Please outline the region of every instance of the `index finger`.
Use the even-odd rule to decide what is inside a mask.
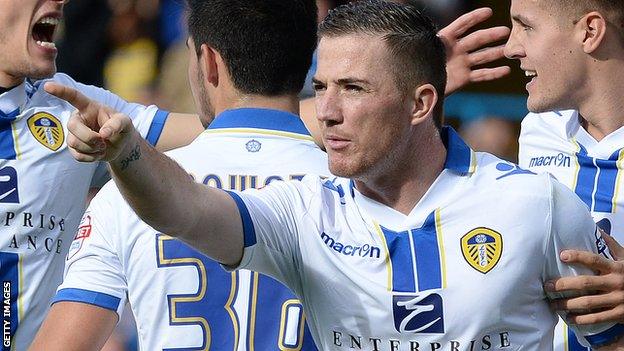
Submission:
[[[68,102],[72,105],[79,110],[85,110],[90,104],[91,100],[85,96],[77,90],[67,86],[52,82],[47,82],[44,86],[44,90],[48,93]]]
[[[465,33],[471,28],[491,17],[493,13],[492,9],[485,7],[484,8],[480,8],[467,13],[461,16],[444,28],[440,30],[440,35],[448,35],[456,39],[460,37]]]
[[[459,41],[468,51],[473,51],[488,44],[490,44],[505,39],[509,36],[510,32],[509,28],[502,26],[494,27],[476,31],[466,36]],[[500,58],[504,57],[502,49],[500,51]]]
[[[611,291],[613,288],[610,278],[611,277],[601,276],[581,275],[579,276],[574,276],[562,277],[549,281],[544,284],[545,291],[552,293],[557,292],[555,293],[574,291],[583,295],[590,295],[597,291]]]
[[[569,264],[580,264],[595,271],[603,273],[610,273],[617,270],[616,262],[612,260],[606,258],[598,254],[586,251],[572,250],[563,250],[560,255],[562,261]]]

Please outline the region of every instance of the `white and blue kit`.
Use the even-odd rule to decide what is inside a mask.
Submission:
[[[168,113],[153,106],[148,107],[128,103],[106,90],[80,84],[63,74],[56,74],[53,78],[37,82],[25,81],[20,85],[0,95],[0,273],[3,283],[3,335],[2,350],[26,350],[45,316],[54,293],[62,278],[64,260],[83,212],[89,187],[100,182],[106,171],[106,164],[79,163],[73,159],[66,145],[68,119],[75,109],[68,103],[46,93],[42,86],[45,81],[53,81],[75,88],[90,98],[96,100],[130,116],[139,132],[153,144],[158,140]]]
[[[125,202],[112,181],[105,186],[91,202],[69,253],[64,280],[54,300],[88,303],[120,313],[128,302],[137,323],[140,350],[304,350],[316,350],[304,320],[303,308],[292,292],[272,278],[249,271],[227,272],[218,264],[182,242],[157,232],[139,219]],[[217,116],[208,129],[187,147],[171,151],[167,154],[180,163],[198,182],[227,190],[240,190],[263,187],[271,181],[301,179],[306,173],[328,174],[326,154],[319,149],[298,116],[282,111],[259,109],[238,109],[226,111]]]
[[[617,130],[598,142],[581,126],[578,112],[572,110],[535,114],[531,113],[523,120],[520,139],[519,163],[524,168],[537,172],[548,172],[576,193],[590,211],[597,224],[606,232],[613,235],[620,243],[624,238],[624,198],[620,192],[624,180],[621,175],[624,164],[624,127]],[[557,328],[555,343],[555,351],[565,351],[586,350],[575,339],[564,323],[560,323]]]
[[[448,152],[444,170],[409,215],[405,215],[363,196],[349,179],[324,180],[309,175],[301,181],[272,184],[264,189],[232,194],[239,207],[243,223],[245,250],[239,268],[252,269],[275,277],[290,287],[303,302],[311,332],[319,348],[326,350],[547,350],[552,348],[553,331],[558,317],[550,309],[542,286],[544,282],[555,277],[590,273],[582,268],[563,265],[557,256],[562,248],[576,248],[597,252],[602,249],[596,226],[584,205],[573,193],[546,174],[538,175],[484,153],[475,153],[450,129],[444,129],[443,136]],[[597,345],[611,341],[624,332],[621,325],[604,324],[582,327],[580,333],[588,344]]]

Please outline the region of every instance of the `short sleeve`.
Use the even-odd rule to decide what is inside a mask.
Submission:
[[[562,262],[559,258],[560,252],[565,249],[574,249],[593,252],[611,259],[611,256],[591,216],[586,207],[574,193],[554,179],[551,179],[552,202],[551,206],[552,220],[551,234],[547,243],[545,255],[546,260],[544,281],[559,277],[579,275],[595,275],[591,270],[579,265],[569,265]],[[583,326],[577,325],[569,325],[574,331],[582,345],[597,347],[611,342],[624,333],[624,325],[609,323],[603,323],[592,325]],[[551,294],[549,298],[560,298],[566,296],[562,294]],[[561,317],[565,319],[565,313],[561,313]]]
[[[105,187],[94,199],[85,213],[72,243],[67,257],[63,282],[59,287],[52,303],[63,301],[81,302],[93,305],[113,311],[120,315],[127,300],[127,285],[123,268],[115,247],[109,240],[117,221],[110,217],[115,213],[109,203],[107,196],[110,192]]]
[[[80,91],[88,97],[129,116],[132,120],[135,127],[144,138],[152,145],[156,145],[164,127],[169,112],[160,109],[154,105],[146,106],[134,103],[130,103],[109,91],[101,88],[76,82],[68,76],[62,74],[58,74],[54,77],[64,84],[70,84]]]
[[[308,197],[306,184],[302,182],[274,182],[260,190],[249,190],[241,193],[233,192],[229,193],[237,204],[240,213],[244,231],[244,254],[241,262],[238,267],[225,267],[229,269],[248,269],[260,272],[271,276],[287,285],[296,292],[300,289],[298,276],[300,261],[299,233],[302,226],[310,225],[310,223],[305,223],[304,216],[307,210],[306,201]]]

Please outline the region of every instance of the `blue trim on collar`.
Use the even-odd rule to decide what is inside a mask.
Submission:
[[[471,172],[472,158],[472,151],[468,145],[463,140],[452,127],[446,126],[442,128],[440,133],[443,143],[447,150],[447,154],[444,167],[445,168],[461,174],[467,174]],[[355,198],[355,183],[353,179],[350,179],[349,188],[352,199]]]
[[[310,136],[309,132],[303,123],[299,116],[288,112],[269,109],[247,108],[238,108],[240,109],[227,110],[219,114],[209,126],[207,130],[217,129],[240,128],[252,128],[288,132]]]
[[[447,150],[447,154],[445,162],[444,168],[460,173],[469,173],[472,160],[472,152],[470,148],[461,138],[453,128],[446,126],[441,131],[441,136],[444,144]]]
[[[0,112],[0,119],[4,119],[10,121],[12,121],[16,119],[16,118],[20,113],[20,108],[17,108],[17,109],[11,112],[7,113],[4,113],[1,109]]]

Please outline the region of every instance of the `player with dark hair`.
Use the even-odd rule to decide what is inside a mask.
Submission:
[[[444,70],[444,60],[433,61],[424,58],[444,58],[444,48],[430,20],[412,7],[376,0],[363,0],[335,9],[320,26],[318,69],[315,76],[317,114],[328,154],[330,171],[339,177],[327,180],[309,175],[300,182],[276,182],[262,189],[238,193],[200,186],[173,162],[154,150],[137,136],[127,118],[118,114],[109,117],[96,109],[76,117],[72,136],[83,144],[71,151],[78,160],[108,159],[119,190],[142,219],[159,230],[184,239],[229,269],[252,269],[269,274],[284,282],[301,298],[314,340],[321,349],[373,348],[378,349],[521,349],[541,350],[550,348],[556,319],[545,298],[542,283],[557,277],[589,272],[559,262],[558,253],[563,248],[574,247],[599,252],[599,232],[584,204],[569,190],[547,175],[535,175],[490,155],[471,151],[451,128],[435,126],[442,95],[439,76]],[[621,326],[610,323],[578,328],[586,343],[598,347],[620,347]],[[406,66],[401,72],[415,79],[400,83],[401,46],[390,42],[397,37],[409,45],[424,45],[414,59],[434,67]],[[49,85],[49,90],[79,105],[91,105],[87,99],[68,90]],[[94,154],[89,141],[105,139],[111,147]],[[99,125],[99,132],[84,125]]]
[[[216,263],[185,245],[155,231],[137,218],[112,189],[106,189],[92,202],[69,252],[65,281],[54,300],[50,315],[33,345],[33,349],[89,350],[100,347],[109,335],[124,305],[129,302],[140,330],[139,341],[142,348],[155,349],[189,346],[231,350],[237,345],[249,349],[313,349],[312,339],[307,334],[301,305],[287,290],[274,280],[253,272],[224,273]],[[234,190],[263,186],[276,179],[297,179],[310,172],[328,174],[325,156],[313,143],[304,126],[296,118],[296,93],[300,90],[316,41],[315,9],[311,1],[236,1],[189,1],[189,76],[198,108],[203,115],[219,114],[207,131],[188,147],[169,153],[199,182],[220,188]],[[502,30],[496,28],[467,37],[462,44],[466,49],[451,45],[455,52],[449,56],[461,70],[459,76],[470,72],[460,60],[485,58],[498,52],[498,48],[470,54],[466,50],[486,34]],[[446,38],[451,40],[488,12],[481,10],[460,19],[447,29]],[[500,73],[505,68],[481,71],[475,75]],[[81,334],[72,333],[80,326]]]

